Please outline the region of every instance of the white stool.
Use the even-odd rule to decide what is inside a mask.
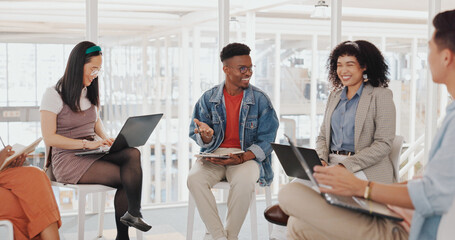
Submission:
[[[104,217],[105,209],[106,192],[115,190],[116,189],[107,186],[95,184],[65,184],[53,181],[51,181],[51,185],[55,187],[61,187],[74,189],[77,193],[78,197],[78,240],[84,240],[85,216],[86,196],[91,193],[95,194],[96,192],[98,195],[98,206],[96,206],[98,211],[98,229],[97,238],[103,238]],[[138,240],[143,240],[142,232],[136,229],[136,235]]]
[[[250,205],[250,210],[251,232],[252,240],[257,240],[258,238],[257,220],[256,199],[256,194],[253,190]],[[194,217],[196,205],[194,199],[190,192],[189,196],[188,207],[187,233],[186,240],[192,240],[194,224]],[[224,191],[223,195],[227,196],[226,191],[229,192],[230,186],[228,182],[223,181],[214,185],[211,189],[221,189]],[[266,203],[266,207],[271,206],[271,195],[270,186],[264,187],[265,191]],[[268,231],[270,236],[273,227],[271,223],[268,223]],[[256,188],[260,185],[256,184]]]
[[[7,231],[7,235],[5,237],[4,235],[5,239],[6,240],[14,240],[14,234],[13,227],[12,223],[8,220],[0,220],[0,226],[4,226],[5,227]]]

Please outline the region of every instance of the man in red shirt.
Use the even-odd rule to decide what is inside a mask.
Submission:
[[[236,240],[247,213],[256,182],[263,186],[269,185],[273,178],[270,156],[272,150],[269,142],[274,142],[278,125],[278,119],[268,96],[263,92],[249,83],[253,70],[249,47],[239,43],[231,43],[222,49],[220,56],[226,76],[226,81],[205,92],[195,105],[193,114],[194,122],[190,126],[190,137],[201,146],[201,152],[219,154],[230,154],[227,159],[205,157],[199,158],[190,171],[188,178],[188,187],[195,201],[202,219],[213,238],[217,240]],[[228,209],[226,227],[223,226],[217,211],[215,199],[210,189],[214,185],[223,180],[227,180],[231,186],[227,203]],[[239,154],[231,154],[239,151],[245,151]]]

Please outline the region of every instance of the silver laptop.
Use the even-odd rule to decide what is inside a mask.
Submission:
[[[129,117],[123,126],[118,135],[113,143],[110,147],[103,147],[93,150],[83,151],[75,153],[76,156],[90,155],[97,154],[105,154],[117,152],[126,148],[131,147],[138,147],[144,145],[159,122],[163,115],[161,112],[160,114],[156,114],[139,116]]]
[[[351,197],[343,196],[327,193],[321,193],[319,185],[315,179],[312,174],[313,173],[312,169],[308,166],[307,161],[298,150],[289,138],[289,137],[285,135],[290,145],[295,157],[300,161],[302,169],[301,170],[305,171],[309,179],[314,186],[313,187],[316,191],[320,192],[322,197],[330,204],[336,206],[348,209],[359,212],[365,213],[370,215],[384,217],[396,221],[403,221],[403,218],[397,214],[391,211],[386,205],[369,200],[352,196]],[[319,161],[318,155],[307,155],[310,156],[317,157]],[[310,160],[314,161],[315,159]]]

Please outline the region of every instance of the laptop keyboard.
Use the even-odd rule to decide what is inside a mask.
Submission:
[[[325,194],[325,197],[329,202],[333,203],[337,203],[345,205],[357,206],[366,207],[367,205],[366,201],[363,199],[362,199],[355,197],[341,196],[330,194]]]
[[[110,148],[110,146],[102,145],[104,146],[99,147],[99,150],[102,151],[108,151]]]

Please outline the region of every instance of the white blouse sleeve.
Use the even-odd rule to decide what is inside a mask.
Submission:
[[[97,116],[96,121],[99,119],[100,119],[100,111],[101,111],[100,107],[96,107],[95,105],[96,111],[96,118]]]
[[[63,109],[63,102],[60,95],[59,94],[56,90],[55,87],[48,87],[43,95],[39,111],[44,110],[46,110],[54,113],[57,114]]]

